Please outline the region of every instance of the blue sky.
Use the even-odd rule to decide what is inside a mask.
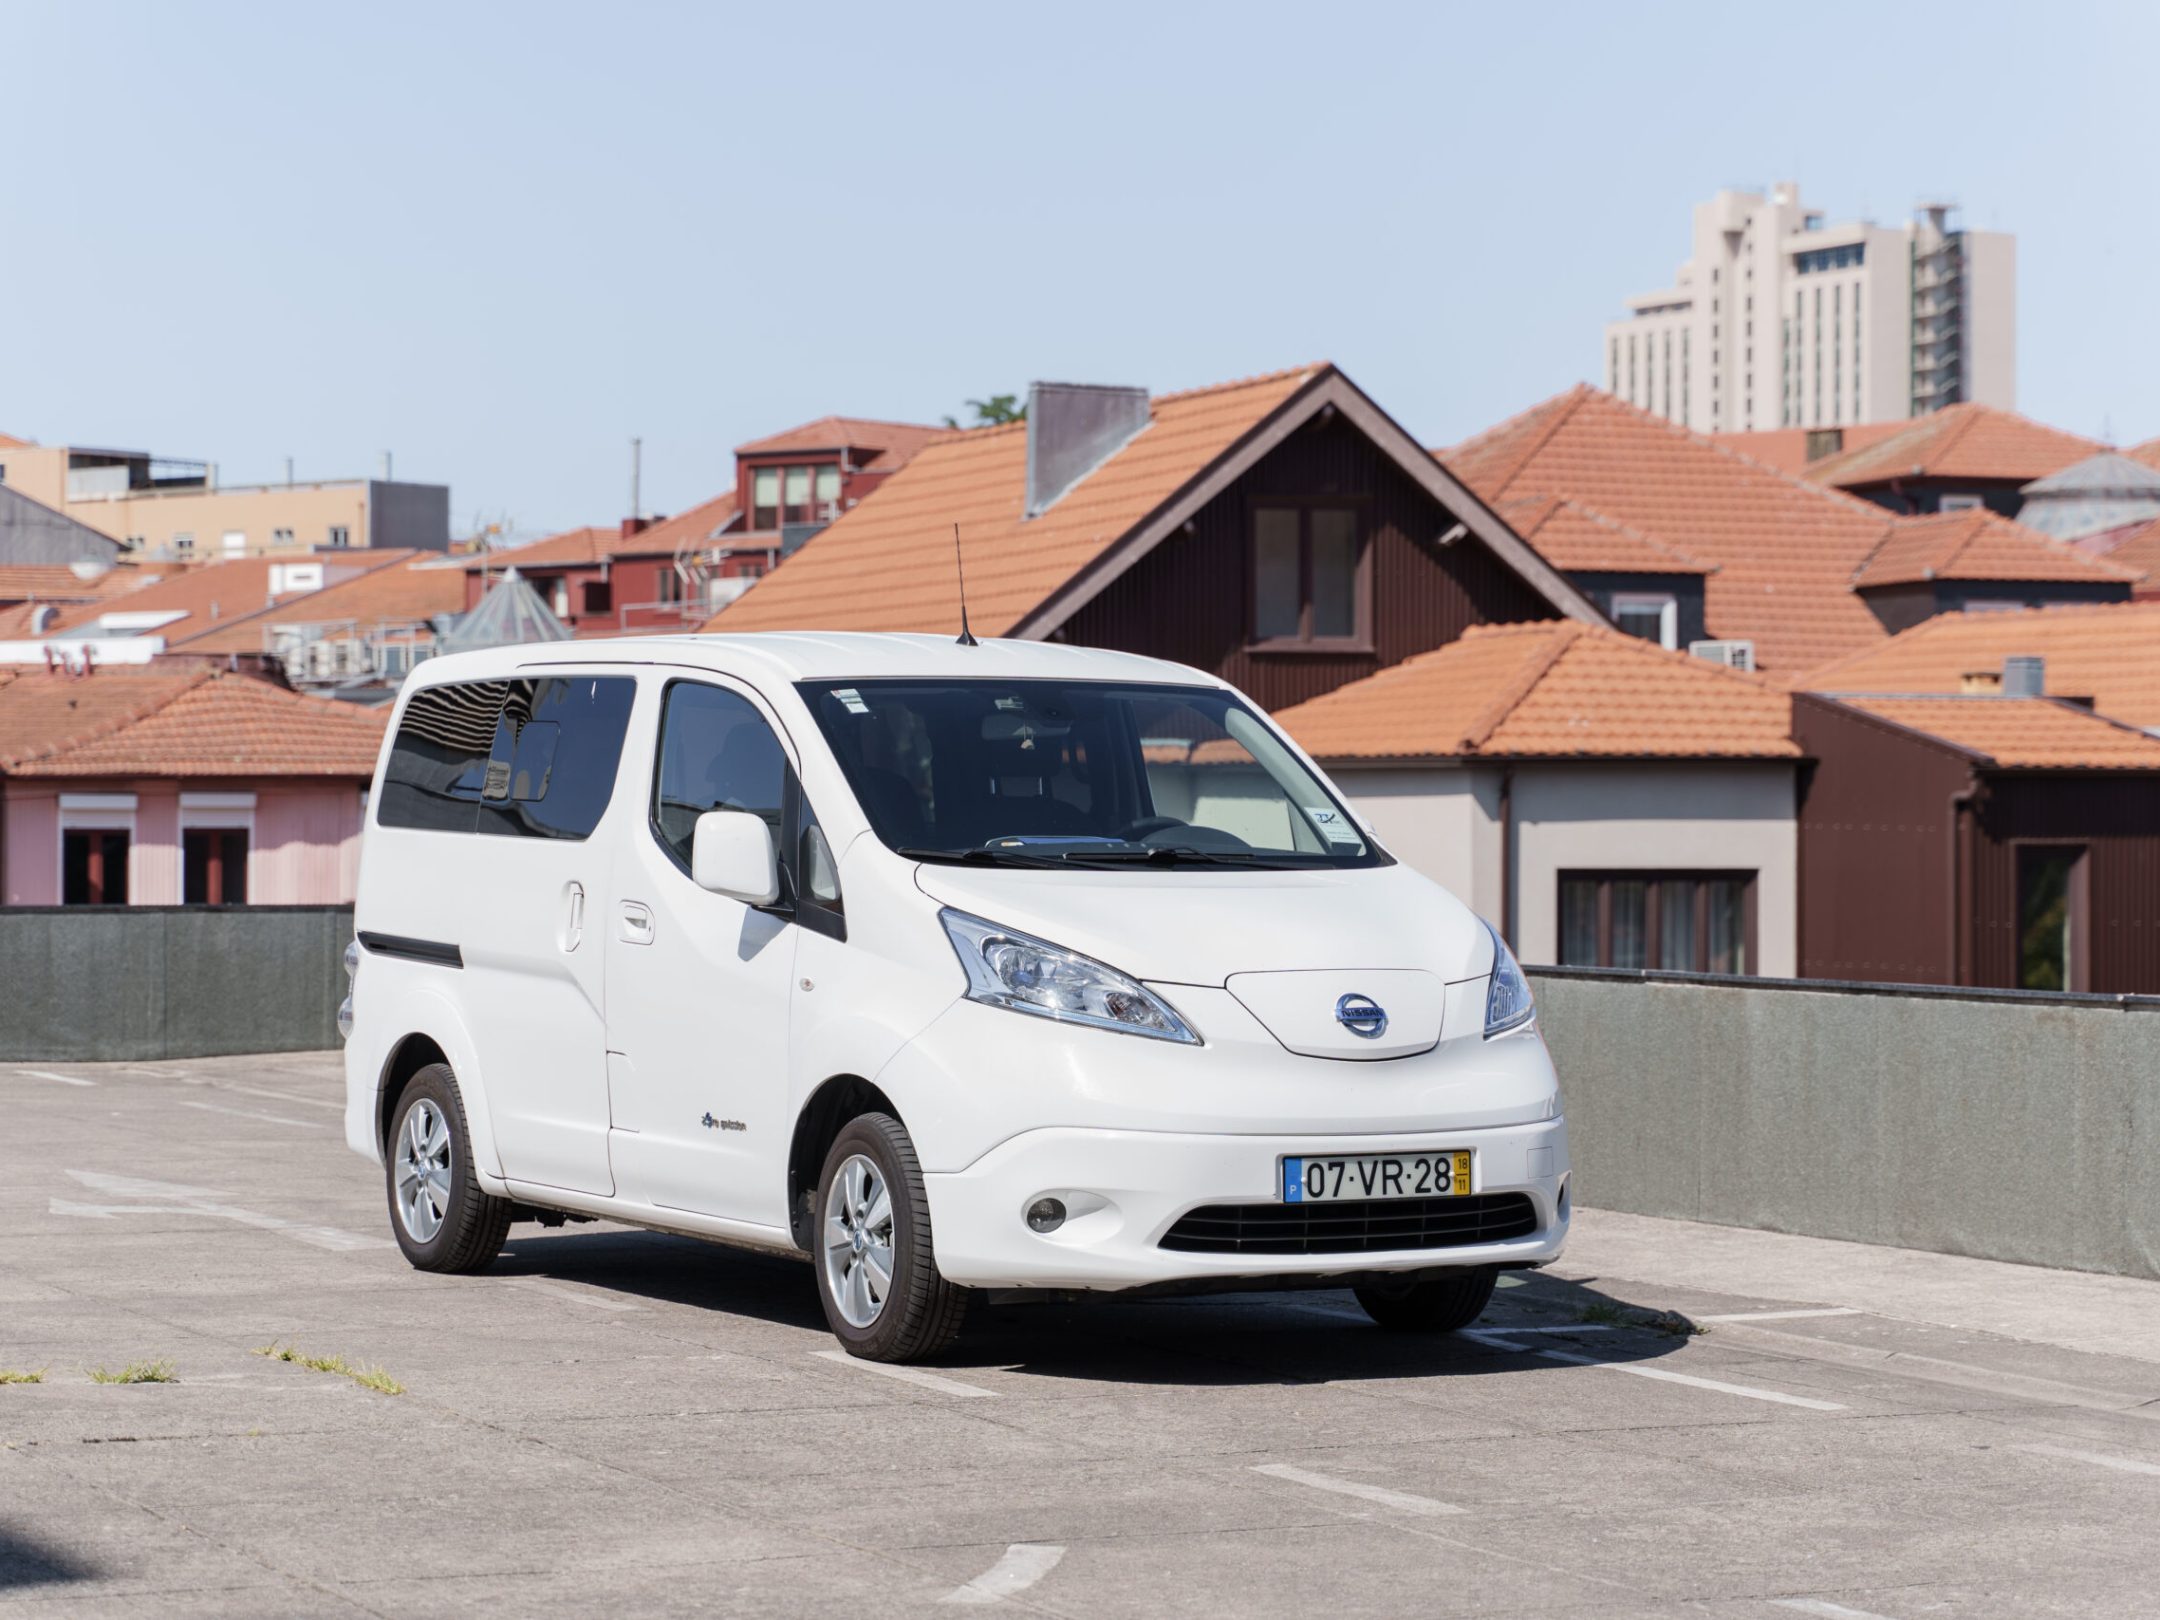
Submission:
[[[1179,388],[1328,357],[1427,442],[1448,443],[1595,372],[1601,327],[1628,294],[1661,285],[1686,249],[1689,207],[1721,186],[1797,178],[1812,206],[1895,222],[1925,193],[1961,201],[1968,224],[2019,233],[2020,408],[2046,421],[2128,442],[2160,434],[2160,215],[2152,191],[2151,63],[2160,58],[2160,6],[1778,6],[1213,5],[689,7],[654,5],[84,6],[5,1],[7,182],[0,192],[0,431],[218,460],[225,480],[361,474],[388,448],[400,476],[451,484],[455,522],[507,518],[524,534],[623,514],[630,436],[644,438],[647,508],[673,512],[729,484],[734,444],[828,412],[928,420],[1037,377]]]

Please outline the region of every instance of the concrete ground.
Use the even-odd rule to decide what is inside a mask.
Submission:
[[[389,1241],[380,1182],[341,1145],[336,1059],[311,1055],[130,1066],[0,1066],[0,1371],[44,1371],[43,1383],[0,1386],[0,1615],[368,1614],[901,1614],[980,1604],[1054,1615],[1813,1616],[2160,1615],[2160,1286],[1583,1211],[1567,1261],[1501,1290],[1476,1335],[1420,1342],[1377,1332],[1341,1293],[996,1309],[934,1370],[880,1370],[833,1353],[804,1266],[606,1226],[519,1229],[493,1272],[461,1280],[412,1272]],[[388,1371],[402,1395],[252,1352],[269,1344]],[[161,1360],[176,1381],[101,1385],[90,1372]]]

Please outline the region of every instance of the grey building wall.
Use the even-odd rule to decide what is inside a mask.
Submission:
[[[447,486],[369,480],[367,494],[370,530],[366,543],[373,547],[408,548],[447,551],[449,543],[449,490]]]
[[[1722,980],[1531,968],[1543,1029],[1562,1080],[1578,1200],[1586,1206],[2048,1266],[2160,1279],[2160,999]]]
[[[0,485],[0,565],[67,565],[83,558],[109,563],[121,552],[120,542],[40,502]]]
[[[258,1052],[326,1049],[339,1045],[334,1016],[346,986],[340,958],[353,933],[351,906],[270,906],[262,907],[45,907],[0,910],[0,1061],[133,1061]]]

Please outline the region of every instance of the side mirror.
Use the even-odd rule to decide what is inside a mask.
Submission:
[[[744,811],[713,810],[702,813],[695,823],[692,852],[692,876],[701,888],[753,905],[771,905],[779,899],[778,861],[770,832],[762,818]]]

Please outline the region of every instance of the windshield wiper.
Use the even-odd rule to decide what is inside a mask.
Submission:
[[[1069,851],[1062,856],[1063,861],[1087,864],[1105,863],[1170,866],[1182,864],[1226,864],[1239,865],[1272,864],[1272,859],[1256,852],[1204,850],[1182,845],[1154,845],[1143,849],[1081,850]]]
[[[1051,869],[1063,865],[1061,861],[1008,850],[980,847],[958,850],[917,847],[901,847],[895,852],[903,857],[922,861],[952,864],[974,864]]]

